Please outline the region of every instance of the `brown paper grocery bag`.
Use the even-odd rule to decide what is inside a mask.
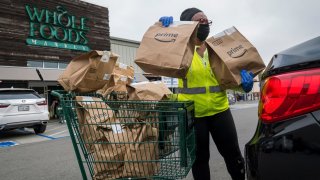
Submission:
[[[144,72],[163,76],[181,78],[185,77],[190,66],[194,52],[195,42],[194,43],[196,32],[197,22],[187,21],[183,21],[179,22],[175,22],[168,27],[162,27],[162,23],[158,22],[151,26],[144,35],[139,47],[137,51],[135,62]]]
[[[94,165],[94,179],[114,179],[123,177],[124,158],[128,147],[130,143],[133,143],[132,134],[131,130],[125,127],[124,127],[116,118],[114,122],[105,123],[107,125],[99,127],[99,131],[100,131],[105,135],[98,143],[94,144],[94,151],[93,153],[94,161],[98,161]]]
[[[134,79],[123,75],[117,74],[113,73],[115,74],[112,74],[108,83],[101,89],[96,92],[100,94],[104,97],[107,97],[112,92],[116,92],[127,93],[127,90],[126,85],[130,84],[133,80]]]
[[[116,115],[120,122],[126,123],[129,126],[135,125],[137,123],[149,123],[152,127],[159,128],[159,112],[153,111],[151,110],[156,110],[154,109],[158,107],[156,103],[145,104],[147,103],[139,103],[139,101],[136,102],[138,103],[133,103],[123,104],[118,107],[117,106],[117,111]]]
[[[137,124],[133,127],[129,128],[116,119],[115,121],[110,123],[106,123],[106,126],[102,126],[97,129],[105,135],[98,143],[94,144],[94,151],[93,153],[94,161],[99,161],[102,163],[94,163],[94,179],[114,179],[124,177],[140,177],[153,175],[155,173],[159,170],[159,163],[152,162],[158,160],[157,140],[158,134],[158,130],[147,124]],[[144,162],[149,160],[150,162]]]
[[[165,84],[159,81],[155,81],[153,82],[146,82],[132,83],[129,85],[127,85],[128,94],[129,100],[144,101],[154,101],[167,100],[172,93]],[[134,120],[134,121],[151,123],[152,127],[158,128],[159,127],[159,123],[157,117],[156,112],[146,111],[142,111],[140,110],[145,110],[146,108],[152,109],[157,108],[155,104],[151,105],[147,107],[143,104],[140,104],[136,103],[138,104],[134,104],[133,103],[134,107],[122,107],[124,108],[128,108],[132,109],[129,114]],[[122,112],[120,108],[119,113],[121,113]],[[126,113],[128,112],[123,112]]]
[[[114,86],[119,85],[124,85],[124,88],[126,84],[130,84],[133,81],[134,77],[134,70],[132,66],[129,66],[125,64],[117,62],[115,65],[114,70],[113,70],[111,79],[108,83],[104,88],[107,89]],[[119,89],[119,91],[126,91],[126,89]]]
[[[113,144],[108,144],[111,142],[107,139],[103,138],[102,140],[101,138],[101,143],[94,144],[94,150],[93,155],[94,161],[98,161],[93,164],[94,172],[94,179],[113,179],[122,177],[123,171],[123,164],[124,156],[126,152],[126,147],[125,145],[121,146],[116,146]]]
[[[67,67],[57,80],[63,86],[66,91],[87,92],[92,92],[102,88],[109,80],[114,68],[116,62],[119,56],[111,52],[107,51],[91,51],[87,53],[79,56],[75,58],[69,63]]]
[[[103,97],[107,97],[109,99],[107,96],[111,94],[109,93],[116,92],[120,95],[117,98],[117,100],[121,99],[123,100],[127,99],[126,98],[125,94],[127,93],[126,85],[129,84],[133,81],[134,77],[134,70],[132,66],[129,66],[125,64],[117,62],[114,68],[113,72],[109,81],[103,88],[97,91],[97,93],[101,94]]]
[[[238,87],[241,83],[241,79],[240,72],[243,69],[251,72],[255,75],[259,74],[265,67],[265,65],[257,50],[234,26],[206,40],[206,42],[208,49],[210,64],[213,71],[222,89],[226,89]]]
[[[172,93],[165,84],[159,81],[155,81],[153,82],[146,82],[132,83],[129,85],[127,85],[127,89],[129,97],[129,100],[150,100],[157,101],[162,100],[168,98],[168,96],[172,94]]]
[[[79,123],[80,133],[82,137],[83,143],[86,145],[88,152],[92,152],[92,147],[95,142],[103,137],[103,134],[99,131],[97,130],[99,126],[103,123],[108,122],[112,120],[114,116],[114,111],[111,110],[109,106],[105,104],[106,103],[99,98],[86,96],[76,96],[76,100],[79,106],[76,110],[78,118]]]
[[[146,177],[151,176],[155,174],[159,171],[160,167],[159,159],[158,140],[158,129],[153,127],[149,124],[144,124],[131,129],[133,141],[133,143],[129,143],[124,159],[123,177]]]
[[[134,77],[134,68],[131,66],[127,65],[123,63],[117,62],[115,65],[113,72],[115,74],[117,74],[125,76],[131,79],[135,78]]]

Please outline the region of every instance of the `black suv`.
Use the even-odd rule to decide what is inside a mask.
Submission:
[[[273,57],[262,76],[261,85],[261,99],[259,103],[259,119],[256,131],[252,139],[246,144],[245,149],[247,176],[248,180],[258,179],[263,180],[313,180],[320,179],[320,80],[320,37],[318,37],[288,49],[273,56]]]

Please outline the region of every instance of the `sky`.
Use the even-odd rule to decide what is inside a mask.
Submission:
[[[109,8],[110,36],[139,41],[141,41],[144,33],[152,25],[162,16],[173,16],[174,20],[178,21],[181,13],[185,8],[195,7],[202,10],[213,23],[209,36],[212,36],[224,30],[234,26],[255,46],[266,64],[270,61],[273,55],[295,45],[316,37],[320,35],[320,15],[319,10],[320,4],[320,0],[218,0],[125,0],[84,0],[84,1]]]

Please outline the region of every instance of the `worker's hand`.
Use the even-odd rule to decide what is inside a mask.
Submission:
[[[171,16],[164,16],[160,18],[159,21],[162,22],[162,26],[167,27],[171,24],[173,23],[173,17]]]
[[[251,72],[248,73],[246,70],[241,70],[241,83],[242,83],[241,85],[243,90],[247,93],[251,91],[253,87],[253,80],[254,74]]]

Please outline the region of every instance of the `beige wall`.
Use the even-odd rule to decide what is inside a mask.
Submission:
[[[135,60],[137,50],[140,44],[140,42],[138,41],[129,40],[120,38],[112,37],[111,38],[111,51],[121,56],[120,57],[118,60],[118,62],[133,66],[135,73],[135,75],[136,81],[140,82],[141,81],[147,81],[148,79],[144,77],[142,69],[139,67],[134,63],[134,58]]]

